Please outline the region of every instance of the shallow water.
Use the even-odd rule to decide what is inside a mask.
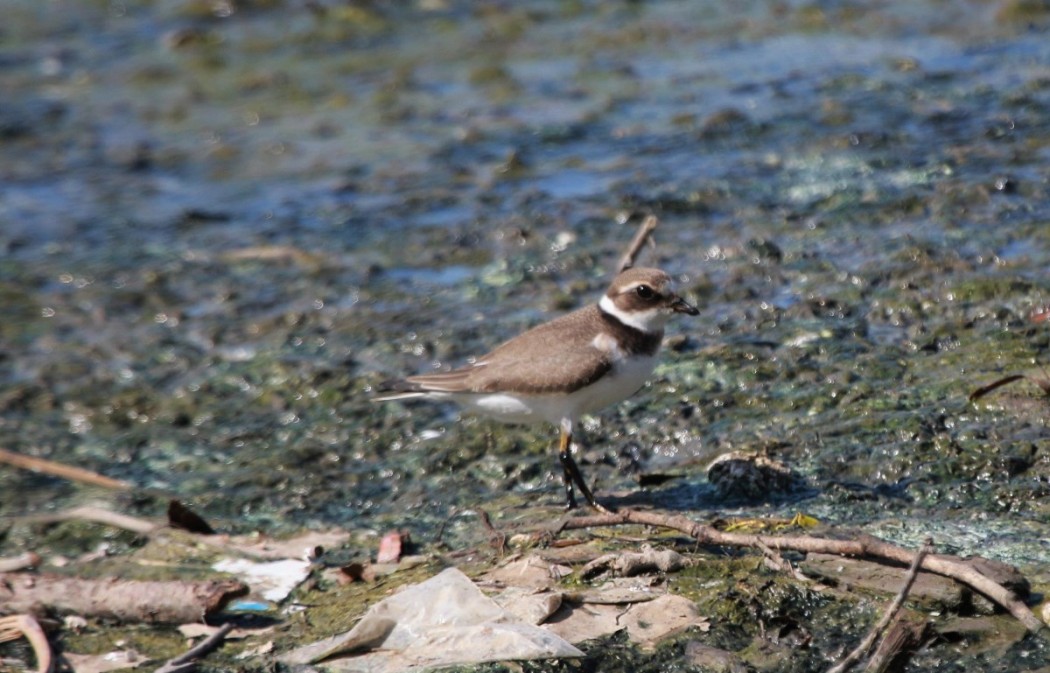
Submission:
[[[670,270],[703,313],[669,327],[679,340],[645,391],[586,425],[581,465],[602,492],[706,516],[808,513],[913,546],[927,535],[957,553],[985,553],[1033,571],[1047,563],[1048,402],[1032,383],[1015,384],[971,404],[972,390],[1010,372],[1044,373],[1050,330],[1031,316],[1050,301],[1048,201],[1050,154],[1050,14],[1022,3],[655,3],[402,4],[376,7],[320,3],[51,3],[7,2],[0,50],[0,280],[0,446],[92,469],[186,501],[227,530],[408,527],[424,542],[446,518],[448,540],[476,538],[475,524],[455,513],[482,503],[510,521],[525,504],[560,504],[550,429],[507,429],[436,406],[372,405],[368,394],[382,379],[461,362],[546,317],[596,299],[643,212],[661,216],[656,245],[641,261]],[[805,476],[808,490],[765,503],[719,501],[703,475],[707,461],[729,449],[767,451]],[[0,509],[5,515],[37,512],[112,495],[47,477],[0,467]],[[640,495],[633,473],[676,473],[681,478]],[[156,516],[159,501],[145,495],[116,505]]]

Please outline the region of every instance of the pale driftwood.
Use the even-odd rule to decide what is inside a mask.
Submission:
[[[641,552],[629,552],[605,554],[587,563],[579,572],[579,576],[584,579],[590,578],[602,572],[611,572],[614,576],[625,577],[631,577],[639,574],[655,572],[673,572],[682,568],[686,563],[682,556],[673,550],[656,550],[645,544]]]
[[[761,535],[725,532],[708,525],[693,521],[684,516],[644,511],[622,510],[616,513],[562,519],[554,533],[572,529],[634,524],[654,526],[676,530],[692,537],[699,543],[737,547],[759,548],[763,544],[773,549],[827,553],[845,556],[874,558],[906,565],[913,561],[913,554],[905,549],[867,535],[854,539],[831,539],[807,536]],[[948,577],[968,586],[1004,608],[1033,632],[1041,630],[1045,625],[1013,592],[977,569],[979,558],[967,561],[954,557],[939,555],[927,555],[922,560],[921,569]]]
[[[245,584],[235,581],[135,581],[112,578],[86,579],[45,574],[2,573],[0,577],[0,609],[9,612],[32,612],[42,607],[61,613],[72,613],[87,617],[107,618],[133,622],[178,623],[197,621],[222,609],[230,599],[248,594],[249,589]]]
[[[23,517],[19,520],[32,523],[51,523],[72,520],[87,521],[113,527],[143,535],[149,535],[166,526],[164,523],[152,521],[118,513],[101,507],[86,505],[52,513]]]
[[[213,633],[183,654],[173,658],[157,669],[155,673],[185,673],[192,670],[196,667],[196,659],[206,655],[218,647],[234,627],[233,623],[226,623]]]
[[[25,637],[33,649],[37,662],[37,673],[48,673],[52,670],[53,661],[51,649],[45,633],[38,623],[32,616],[25,614],[0,617],[0,642]]]
[[[184,539],[195,545],[206,545],[232,553],[259,559],[298,558],[304,556],[309,549],[320,546],[338,546],[350,537],[348,532],[334,531],[309,533],[291,540],[276,540],[254,536],[232,537],[220,534],[211,535],[199,534],[169,527],[166,522],[133,517],[95,506],[82,506],[46,514],[38,514],[0,519],[25,523],[50,523],[71,520],[87,521],[102,524],[148,536],[164,536],[173,540]],[[290,548],[297,543],[302,545],[296,549]]]
[[[39,555],[33,552],[27,552],[15,557],[0,558],[0,572],[9,572],[21,570],[39,565],[41,559]]]
[[[0,448],[0,463],[4,463],[28,470],[56,476],[74,481],[117,490],[129,490],[133,488],[133,484],[107,477],[85,469],[67,465],[46,459],[25,455]]]
[[[892,602],[887,608],[879,622],[873,627],[859,645],[836,664],[829,669],[827,673],[845,673],[864,657],[878,639],[885,631],[900,610],[919,572],[924,558],[932,552],[932,540],[928,539],[915,555],[906,575],[903,584]]]
[[[617,269],[618,273],[634,266],[637,258],[645,244],[648,242],[653,231],[658,226],[658,218],[652,214],[645,217],[623,256],[620,259]]]

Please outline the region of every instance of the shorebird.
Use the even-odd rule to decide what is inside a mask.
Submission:
[[[393,383],[392,392],[376,397],[375,401],[416,399],[451,400],[472,411],[510,423],[550,422],[560,429],[558,448],[568,508],[576,507],[574,483],[591,507],[603,512],[608,510],[596,501],[572,456],[573,429],[581,417],[628,398],[642,387],[654,369],[667,321],[675,314],[697,315],[699,311],[674,292],[672,279],[664,271],[652,268],[630,268],[619,273],[598,302],[539,325],[502,344],[464,367],[445,372],[416,375]]]

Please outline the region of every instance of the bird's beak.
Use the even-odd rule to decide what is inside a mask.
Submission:
[[[694,316],[699,314],[699,310],[694,306],[690,304],[680,297],[676,296],[668,306],[676,313],[684,313],[688,315]]]

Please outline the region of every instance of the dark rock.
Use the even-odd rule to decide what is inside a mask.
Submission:
[[[685,651],[685,662],[690,665],[712,673],[745,673],[751,669],[739,656],[732,652],[709,646],[697,641],[691,641],[686,644]]]
[[[893,567],[873,562],[833,555],[812,553],[807,555],[806,559],[799,564],[799,568],[807,575],[820,578],[846,590],[861,589],[891,596],[897,595],[907,573],[905,568]],[[946,610],[957,611],[971,605],[968,589],[947,578],[920,571],[908,595],[909,600],[922,602],[928,606]]]

